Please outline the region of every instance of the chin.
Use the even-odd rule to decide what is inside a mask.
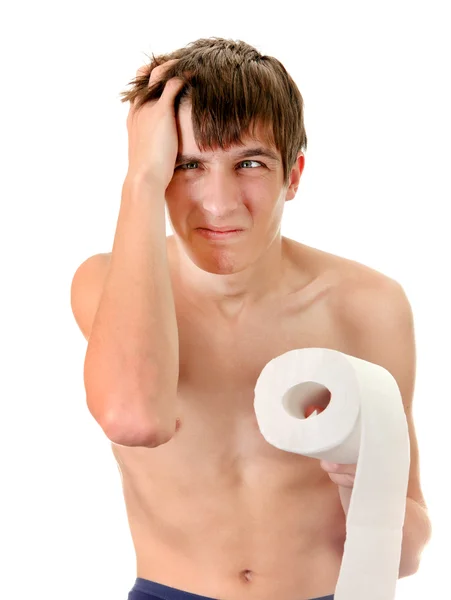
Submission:
[[[246,251],[241,244],[239,249],[233,244],[210,244],[202,238],[198,238],[197,234],[192,234],[187,237],[178,235],[174,231],[174,237],[180,252],[186,257],[198,268],[207,273],[227,275],[241,272],[249,268],[258,257],[252,256],[253,257],[245,256]]]
[[[241,272],[249,267],[249,263],[244,263],[242,253],[238,254],[226,249],[215,249],[198,251],[191,247],[185,249],[185,253],[194,265],[203,271],[214,274],[228,275]]]
[[[200,269],[208,273],[226,275],[238,273],[246,269],[248,265],[243,265],[243,262],[238,263],[235,257],[221,256],[201,257],[203,256],[191,255],[190,256],[191,261]]]

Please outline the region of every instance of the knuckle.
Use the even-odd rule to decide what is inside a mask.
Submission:
[[[164,63],[153,68],[151,73],[151,77],[157,76],[161,74],[167,67],[167,63]]]
[[[157,78],[166,70],[176,62],[181,59],[170,59],[163,63],[152,68],[150,64],[142,66],[136,71],[136,76],[149,76],[152,81]]]

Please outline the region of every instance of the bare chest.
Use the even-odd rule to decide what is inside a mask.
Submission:
[[[275,306],[263,313],[254,315],[246,320],[240,327],[217,327],[213,321],[201,324],[195,319],[183,316],[179,317],[179,341],[180,353],[178,394],[182,404],[184,398],[196,397],[215,408],[218,403],[227,402],[230,412],[237,411],[237,417],[252,406],[249,401],[253,399],[255,385],[262,370],[270,360],[288,351],[296,348],[322,346],[333,346],[341,343],[334,322],[334,316],[328,307],[327,299],[323,298],[304,311],[295,311],[285,306]]]
[[[237,328],[220,326],[213,320],[186,310],[180,301],[176,300],[179,341],[179,376],[176,414],[180,424],[171,442],[154,449],[113,447],[116,456],[134,477],[138,477],[141,469],[175,470],[192,481],[191,465],[196,463],[196,473],[203,477],[205,472],[230,473],[235,469],[237,479],[245,478],[246,467],[259,478],[257,466],[267,459],[288,465],[303,458],[284,453],[268,444],[259,431],[254,411],[254,391],[257,380],[266,364],[274,358],[296,348],[313,347],[327,347],[346,352],[345,342],[338,328],[325,291],[319,291],[303,307],[296,303],[276,304],[269,310],[260,314],[256,313]]]
[[[206,571],[217,569],[216,579],[224,586],[229,579],[224,573],[234,573],[232,580],[245,570],[279,580],[281,575],[295,572],[297,560],[304,556],[317,556],[333,576],[338,565],[337,558],[343,539],[343,515],[335,487],[313,459],[277,449],[266,441],[259,430],[253,406],[255,384],[264,366],[275,357],[295,348],[321,346],[344,349],[326,294],[301,310],[293,305],[276,305],[271,312],[248,320],[245,327],[226,330],[183,310],[177,312],[179,336],[179,382],[176,413],[181,425],[169,442],[153,449],[112,446],[122,476],[123,490],[141,576],[151,579],[164,572],[165,565],[181,560],[177,548],[183,548],[182,556],[192,556],[195,564],[204,566]],[[296,580],[301,587],[305,582]],[[285,546],[279,547],[282,538]]]

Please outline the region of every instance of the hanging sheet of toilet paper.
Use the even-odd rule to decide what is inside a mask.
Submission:
[[[383,367],[331,349],[321,348],[306,348],[290,351],[270,361],[263,369],[256,383],[254,407],[259,428],[267,442],[282,450],[310,457],[343,464],[357,464],[356,473],[346,523],[346,538],[340,571],[335,593],[335,600],[394,600],[398,578],[410,463],[410,447],[407,423],[398,386],[393,376]],[[324,386],[331,392],[330,402],[322,413],[304,418],[304,407],[313,404]]]

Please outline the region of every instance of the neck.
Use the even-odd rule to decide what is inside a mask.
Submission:
[[[191,303],[215,314],[228,317],[236,316],[260,305],[283,293],[290,253],[287,239],[282,237],[279,232],[270,245],[258,256],[256,260],[243,268],[240,254],[234,250],[228,252],[223,248],[212,248],[210,256],[207,249],[203,255],[196,256],[197,261],[202,267],[196,265],[186,253],[176,236],[172,236],[172,260],[179,292]]]

